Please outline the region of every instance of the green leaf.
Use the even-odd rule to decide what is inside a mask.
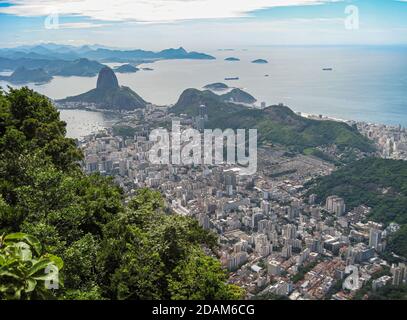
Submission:
[[[30,292],[34,291],[37,284],[37,281],[35,279],[31,278],[27,279],[25,288],[25,292]]]
[[[52,264],[52,261],[48,259],[43,259],[33,265],[29,270],[28,273],[29,276],[35,275],[38,272],[42,270],[43,274],[45,268]]]
[[[6,236],[5,235],[4,241],[6,242],[25,241],[34,248],[35,251],[37,255],[40,255],[41,253],[42,248],[41,244],[37,238],[33,236],[23,233],[14,233]]]
[[[47,253],[43,257],[48,259],[60,270],[62,269],[64,265],[63,260],[59,257],[55,255]]]

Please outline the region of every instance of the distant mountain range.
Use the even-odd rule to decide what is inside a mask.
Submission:
[[[248,108],[240,104],[232,103],[223,95],[217,95],[209,90],[201,91],[194,89],[187,89],[181,95],[178,101],[170,110],[174,115],[186,114],[195,117],[199,112],[199,106],[203,104],[207,106],[208,114],[208,128],[219,128],[246,129],[257,128],[260,142],[284,145],[294,150],[323,157],[322,153],[316,147],[336,145],[341,151],[349,148],[358,150],[362,152],[372,152],[376,149],[370,141],[359,133],[357,129],[345,123],[333,121],[321,121],[305,118],[298,115],[285,105],[275,105],[262,109]]]
[[[32,46],[22,46],[14,48],[0,49],[0,57],[14,60],[21,59],[54,60],[68,60],[72,61],[84,58],[101,62],[140,62],[169,59],[215,59],[214,57],[204,53],[194,52],[189,52],[181,47],[177,49],[170,48],[157,52],[138,49],[132,50],[124,50],[114,49],[98,46],[84,46],[78,47],[66,45],[46,44]]]
[[[83,103],[95,104],[99,109],[106,109],[114,111],[127,110],[132,110],[145,107],[147,103],[136,93],[129,88],[124,86],[120,86],[117,78],[113,70],[108,67],[105,67],[99,71],[96,88],[85,93],[56,101],[58,104],[63,105],[74,103],[82,104]]]
[[[101,63],[112,62],[138,64],[146,62],[151,62],[159,60],[178,59],[204,59],[208,60],[215,59],[214,57],[203,53],[195,52],[189,52],[181,47],[177,49],[167,49],[157,52],[141,50],[126,50],[112,49],[100,46],[86,46],[78,47],[66,45],[59,45],[50,43],[46,44],[33,46],[23,46],[7,49],[0,49],[0,71],[10,70],[13,71],[21,67],[28,69],[43,69],[50,76],[85,76],[94,77],[105,66]],[[27,80],[24,83],[32,82]]]

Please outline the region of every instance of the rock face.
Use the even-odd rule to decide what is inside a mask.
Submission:
[[[85,93],[57,101],[59,103],[63,105],[72,103],[79,104],[94,104],[100,108],[114,111],[119,110],[124,111],[122,110],[128,111],[146,107],[147,102],[141,98],[138,94],[129,88],[124,86],[119,86],[118,80],[113,70],[108,67],[104,67],[99,73],[97,81],[97,87]]]
[[[118,80],[113,70],[108,67],[105,67],[100,70],[97,81],[97,86],[96,88],[100,90],[106,90],[110,89],[119,88],[119,85]]]

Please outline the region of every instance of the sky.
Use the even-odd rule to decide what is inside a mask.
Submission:
[[[157,50],[165,48],[182,46],[188,49],[200,50],[220,48],[231,48],[255,46],[286,45],[407,45],[407,0],[214,0],[23,0],[0,0],[0,47],[13,47],[21,45],[51,42],[76,45],[97,44],[113,47]]]

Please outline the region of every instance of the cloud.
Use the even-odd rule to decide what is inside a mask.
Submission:
[[[70,15],[86,17],[94,20],[107,21],[163,22],[167,22],[196,19],[210,19],[235,18],[248,16],[252,12],[257,10],[278,7],[309,5],[317,5],[327,3],[340,1],[338,0],[114,0],[73,0],[67,1],[63,0],[9,0],[10,6],[0,7],[0,13],[4,13],[19,16],[46,16],[52,13],[57,13],[61,15]]]

